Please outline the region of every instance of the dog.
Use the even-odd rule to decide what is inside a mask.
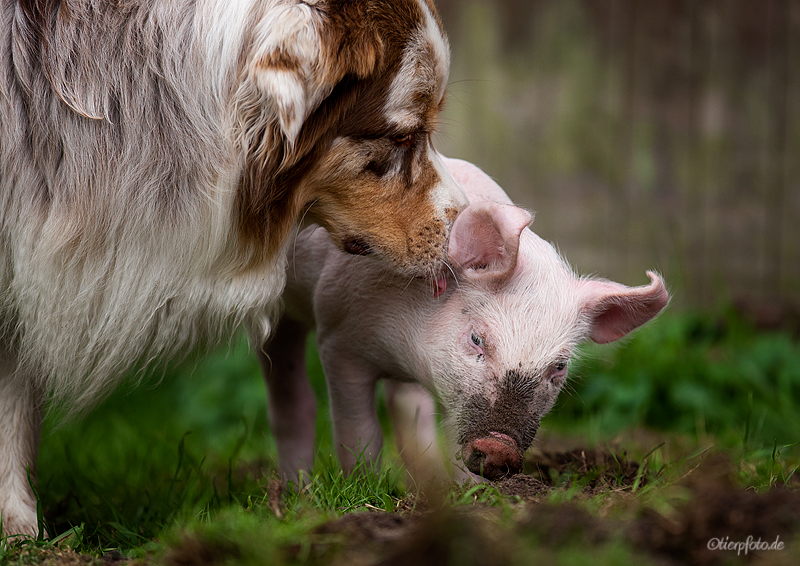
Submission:
[[[285,255],[299,224],[315,222],[325,227],[338,247],[352,254],[374,256],[399,274],[435,279],[445,266],[448,230],[467,201],[432,146],[431,138],[444,98],[449,66],[448,43],[431,0],[133,0],[122,2],[79,0],[4,0],[0,9],[0,516],[5,534],[37,534],[36,502],[31,486],[45,400],[78,412],[112,389],[128,371],[183,354],[197,344],[219,341],[243,326],[259,338],[268,335],[285,281]]]

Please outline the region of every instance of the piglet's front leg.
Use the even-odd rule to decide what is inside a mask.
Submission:
[[[305,349],[307,330],[305,326],[285,316],[277,326],[272,337],[259,351],[259,359],[268,391],[269,421],[277,443],[280,475],[284,481],[300,481],[300,472],[310,470],[313,464],[316,417],[316,399],[306,373],[305,358]]]
[[[320,350],[323,367],[327,382],[330,401],[330,408],[334,431],[334,442],[341,465],[345,473],[353,472],[360,460],[370,467],[379,465],[379,456],[382,446],[382,433],[375,406],[376,371],[365,362],[351,355],[346,355],[341,352],[331,353],[325,351],[325,347],[321,345]]]
[[[386,393],[386,400],[398,451],[407,469],[413,484],[423,488],[435,487],[446,480],[447,476],[437,439],[436,418],[436,403],[432,395],[418,383],[385,380],[384,384]]]

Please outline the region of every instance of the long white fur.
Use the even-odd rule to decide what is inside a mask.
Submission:
[[[22,462],[35,462],[39,439],[39,426],[35,395],[30,389],[32,384],[19,379],[15,380],[0,380],[0,456],[0,508],[3,512],[0,516],[4,533],[36,534],[37,521],[36,500],[29,487],[29,473],[31,478],[35,480],[35,470],[18,464]],[[0,354],[0,371],[13,371],[14,360]]]
[[[203,340],[217,340],[243,324],[266,336],[285,281],[284,254],[279,252],[271,265],[243,272],[231,264],[236,241],[234,208],[237,185],[248,143],[237,115],[257,89],[240,80],[240,59],[254,22],[278,3],[246,1],[204,0],[192,11],[187,3],[157,0],[122,18],[80,12],[89,4],[71,3],[73,25],[59,26],[55,46],[45,64],[48,81],[19,41],[13,2],[0,6],[0,204],[0,517],[5,533],[37,533],[36,508],[28,476],[33,480],[44,391],[78,411],[115,386],[127,368],[156,359],[175,358]],[[182,193],[165,209],[162,187]],[[157,100],[150,108],[134,99],[149,96]],[[70,64],[73,49],[85,65]],[[279,115],[267,112],[263,120],[279,120]],[[140,55],[126,60],[121,53]]]
[[[234,235],[231,230],[235,191],[245,140],[235,139],[229,120],[236,69],[223,68],[217,77],[205,70],[216,63],[237,64],[233,54],[242,48],[191,32],[194,18],[199,31],[228,26],[227,35],[244,39],[247,17],[243,9],[221,21],[202,21],[202,11],[186,12],[167,1],[155,3],[140,23],[107,31],[108,36],[121,32],[152,42],[140,48],[145,59],[139,69],[120,69],[114,55],[102,45],[82,45],[79,36],[68,39],[86,50],[95,48],[95,59],[110,58],[113,71],[140,73],[129,92],[116,93],[121,99],[115,114],[110,78],[96,64],[72,80],[66,77],[68,59],[56,59],[50,71],[61,77],[59,95],[71,108],[52,106],[58,135],[75,136],[73,153],[64,153],[59,169],[49,161],[11,149],[15,143],[23,144],[21,114],[2,104],[0,168],[4,173],[0,179],[0,302],[3,320],[15,320],[20,367],[40,378],[44,389],[80,408],[111,387],[127,367],[159,357],[174,357],[202,339],[215,339],[244,323],[259,325],[264,333],[284,282],[282,253],[274,266],[235,274],[229,263]],[[160,131],[174,131],[175,137],[159,139],[153,119],[126,98],[146,95],[154,83],[170,95],[162,109]],[[167,222],[159,198],[159,189],[172,182],[192,196],[176,204]],[[112,140],[103,122],[123,120],[126,127],[122,140]],[[52,192],[47,210],[29,196],[46,184]],[[14,69],[24,87],[28,62],[14,59]],[[4,7],[2,36],[13,38],[8,8]],[[229,3],[220,1],[207,13],[220,16]],[[14,105],[21,104],[17,92],[4,92]],[[75,119],[69,112],[98,118],[93,121]],[[177,172],[173,163],[186,163]],[[4,59],[5,74],[11,61]]]

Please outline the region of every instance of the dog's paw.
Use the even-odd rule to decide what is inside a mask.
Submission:
[[[31,509],[26,506],[14,506],[3,510],[0,516],[0,523],[2,527],[1,537],[14,537],[18,538],[25,537],[29,537],[36,538],[39,534],[39,530],[37,516],[35,508]],[[45,537],[47,533],[43,533]]]

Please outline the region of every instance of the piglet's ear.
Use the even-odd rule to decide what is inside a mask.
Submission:
[[[585,308],[591,320],[590,338],[597,343],[608,343],[619,339],[659,314],[670,299],[662,278],[653,272],[646,272],[652,282],[647,286],[629,287],[613,282],[588,280],[581,282],[580,287],[585,299]]]
[[[449,256],[452,263],[461,267],[469,277],[503,278],[511,274],[516,264],[521,234],[532,220],[531,214],[525,210],[515,206],[486,202],[478,202],[467,207],[457,218],[451,231],[449,243]]]

